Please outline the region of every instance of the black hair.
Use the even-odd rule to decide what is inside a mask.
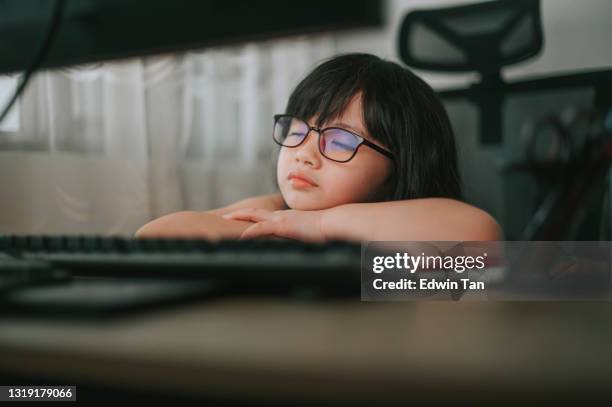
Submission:
[[[370,54],[352,53],[334,57],[322,63],[300,82],[290,96],[286,110],[287,114],[307,119],[317,116],[318,126],[341,115],[354,96],[360,92],[364,116],[364,122],[370,135],[387,146],[395,157],[391,173],[381,197],[383,201],[435,197],[461,199],[461,183],[457,163],[457,153],[452,129],[446,111],[431,87],[408,69]]]

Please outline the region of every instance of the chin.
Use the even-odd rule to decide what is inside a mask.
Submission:
[[[314,202],[310,200],[303,199],[299,197],[293,197],[293,199],[289,198],[285,201],[290,209],[299,210],[321,210],[331,208],[338,205],[328,203]]]
[[[287,194],[283,193],[284,198],[287,205],[290,209],[299,210],[317,210],[324,209],[330,206],[326,206],[318,200],[314,199],[310,199],[303,197],[297,196],[292,191]]]
[[[305,192],[293,189],[290,185],[281,184],[280,189],[282,195],[285,202],[290,209],[299,210],[324,210],[344,204],[359,201],[352,201],[349,199],[334,199],[336,200],[325,199],[326,195],[322,190],[314,191],[310,193]]]
[[[288,206],[290,209],[299,210],[315,210],[324,209],[321,205],[310,203],[303,202],[303,200],[295,199],[297,200],[289,200],[286,202]]]

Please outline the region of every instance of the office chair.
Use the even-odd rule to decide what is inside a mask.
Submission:
[[[398,52],[402,61],[410,67],[435,72],[458,73],[475,72],[479,74],[479,80],[464,88],[440,90],[438,94],[446,106],[454,126],[467,123],[465,118],[453,117],[448,106],[454,102],[465,101],[475,108],[478,118],[478,142],[481,146],[501,152],[504,157],[520,156],[519,161],[493,164],[483,162],[476,168],[472,168],[473,176],[488,187],[470,186],[477,191],[470,197],[473,203],[491,212],[500,220],[505,230],[507,239],[560,239],[571,236],[577,226],[568,224],[566,228],[550,227],[558,217],[554,216],[536,222],[533,216],[549,216],[536,210],[547,193],[546,188],[562,190],[557,184],[544,185],[537,181],[539,168],[527,157],[530,146],[524,144],[521,136],[523,124],[540,119],[557,113],[561,109],[560,103],[575,105],[575,109],[596,111],[603,115],[612,107],[612,70],[585,72],[516,81],[505,80],[501,72],[505,67],[530,60],[541,52],[544,46],[539,0],[500,0],[473,4],[426,10],[416,10],[408,13],[401,23],[398,38]],[[530,193],[516,194],[518,188],[504,178],[509,174],[524,177],[517,186]],[[537,105],[535,109],[515,103],[516,99],[522,100],[535,96],[544,95],[532,103]],[[494,184],[504,184],[499,193],[503,199],[496,200],[490,197]],[[583,238],[600,239],[601,233],[593,231],[581,234]],[[482,148],[471,152],[479,159],[486,157]],[[575,210],[564,210],[565,216],[579,217]],[[560,197],[554,205],[564,205],[568,201]],[[487,174],[487,163],[496,174]],[[503,114],[512,109],[519,113],[513,115]],[[458,137],[468,137],[466,131]],[[601,213],[603,209],[599,207],[594,210]],[[578,207],[575,202],[570,206]]]
[[[500,73],[502,68],[532,58],[541,51],[543,44],[543,37],[540,19],[539,0],[503,0],[455,7],[427,10],[416,10],[406,15],[401,25],[398,38],[399,54],[403,62],[414,68],[442,72],[467,72],[474,71],[480,74],[480,81],[464,91],[442,92],[443,97],[456,96],[460,97],[465,96],[472,100],[480,109],[480,133],[482,143],[497,143],[502,141],[501,122],[501,103],[507,85]]]

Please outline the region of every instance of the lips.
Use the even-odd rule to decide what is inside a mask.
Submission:
[[[289,173],[288,178],[290,180],[294,179],[297,181],[302,181],[307,183],[313,186],[318,186],[314,180],[306,175],[302,173],[295,171],[293,171]]]

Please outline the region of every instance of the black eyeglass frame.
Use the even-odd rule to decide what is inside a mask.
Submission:
[[[308,122],[302,118],[286,114],[276,114],[274,117],[274,127],[278,122],[280,118],[287,117],[299,120],[303,122],[308,127],[308,131],[300,142],[294,146],[287,146],[276,140],[274,136],[274,130],[272,133],[273,139],[275,143],[283,147],[292,148],[298,147],[304,143],[311,131],[317,132],[318,136],[318,149],[322,156],[332,161],[343,163],[350,161],[356,154],[361,145],[367,146],[384,155],[394,161],[394,157],[392,153],[367,140],[363,137],[347,129],[340,127],[333,127],[319,128],[314,126],[310,126]],[[349,133],[358,139],[359,143],[350,157],[346,160],[338,160],[328,157],[321,149],[321,134],[328,130],[335,130],[333,129],[345,131]]]

